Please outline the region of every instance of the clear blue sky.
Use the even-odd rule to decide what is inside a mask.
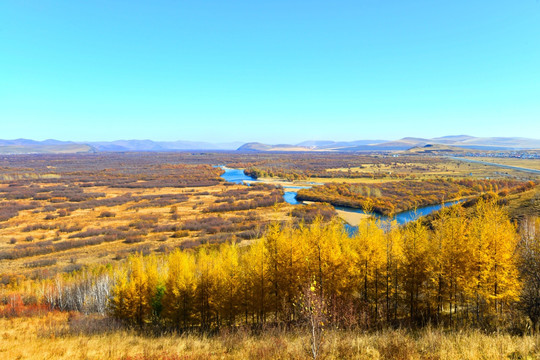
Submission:
[[[455,134],[482,136],[519,136],[540,138],[540,0],[507,1],[435,0],[299,1],[292,0],[146,1],[124,0],[88,1],[4,0],[0,4],[0,139],[19,138],[74,140],[152,139],[157,140],[259,141],[273,143],[297,142],[308,139],[394,139],[406,136],[428,137]]]

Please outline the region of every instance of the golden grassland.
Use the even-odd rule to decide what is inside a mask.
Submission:
[[[428,165],[421,166],[417,163],[413,162],[398,162],[390,164],[367,163],[362,165],[362,167],[338,168],[329,169],[326,171],[335,172],[347,172],[371,174],[385,174],[389,175],[398,173],[404,174],[417,180],[425,180],[440,177],[461,177],[484,178],[486,177],[495,178],[503,176],[512,176],[523,177],[523,173],[519,171],[510,169],[502,169],[498,167],[490,165],[477,163],[467,163],[460,161],[444,158],[438,158],[439,160]],[[476,160],[486,161],[514,166],[527,167],[533,169],[540,169],[540,160],[492,158],[473,158]],[[347,179],[336,178],[331,180],[333,182],[365,182],[371,179]],[[374,177],[373,182],[384,182],[392,179],[386,178],[378,179]],[[529,178],[539,178],[533,174],[526,176]],[[314,181],[320,179],[311,179]]]
[[[136,196],[182,194],[189,195],[187,201],[164,206],[153,206],[130,209],[135,203],[131,202],[113,206],[103,206],[90,209],[78,209],[70,212],[65,216],[45,220],[47,213],[37,213],[33,210],[23,210],[16,216],[2,223],[0,230],[0,251],[10,251],[17,245],[29,245],[51,240],[55,242],[66,241],[76,232],[100,228],[128,228],[138,221],[151,222],[153,226],[172,224],[181,225],[184,221],[213,216],[217,216],[225,219],[233,217],[244,217],[255,214],[258,223],[291,219],[289,215],[292,206],[286,203],[279,204],[271,209],[259,208],[246,211],[232,211],[206,214],[202,212],[217,200],[216,194],[231,190],[246,189],[241,185],[225,186],[221,185],[193,188],[164,188],[132,189],[104,187],[93,187],[90,191],[106,193],[106,198],[113,198],[128,194],[132,194]],[[144,231],[134,243],[121,240],[64,250],[43,255],[27,256],[15,259],[0,260],[0,273],[30,273],[37,267],[27,265],[39,261],[55,260],[54,267],[59,268],[76,265],[103,264],[124,258],[131,250],[146,246],[148,251],[159,251],[159,247],[170,249],[180,246],[190,240],[195,241],[205,234],[198,232],[190,231],[180,237],[175,236],[175,231],[156,232]],[[53,228],[58,225],[77,226],[80,230],[73,232],[61,232]],[[37,224],[50,226],[54,229],[24,230],[26,226]],[[251,189],[250,194],[263,197],[269,193],[268,189]],[[115,217],[102,217],[102,212],[112,212]],[[49,201],[39,201],[41,207],[48,205]],[[172,220],[171,208],[175,208],[175,218]]]
[[[279,178],[265,177],[261,177],[256,180],[250,181],[246,181],[246,183],[251,183],[249,184],[258,183],[262,183],[285,187],[290,186],[308,186],[319,185],[317,184],[313,184],[314,180],[290,180]]]
[[[308,334],[302,330],[288,332],[272,329],[265,331],[263,336],[250,334],[248,330],[227,331],[211,336],[188,334],[144,335],[134,330],[124,329],[107,322],[106,318],[70,313],[49,313],[45,315],[25,318],[0,319],[0,359],[92,359],[107,360],[150,359],[154,360],[193,359],[311,359]],[[375,332],[365,332],[353,330],[329,330],[325,333],[320,358],[329,360],[340,359],[437,359],[441,360],[470,359],[536,359],[540,357],[540,335],[517,336],[497,333],[487,334],[477,330],[454,331],[450,332],[435,328],[426,328],[418,331],[386,330]]]
[[[404,180],[405,179],[415,181],[428,180],[442,177],[465,178],[498,178],[509,175],[522,176],[523,174],[510,169],[503,169],[487,165],[476,163],[466,163],[446,158],[433,158],[429,164],[424,164],[413,161],[416,158],[412,157],[411,161],[401,162],[401,158],[397,158],[396,162],[382,163],[372,162],[374,163],[367,162],[359,166],[335,168],[327,168],[326,171],[336,174],[343,173],[344,177],[310,177],[305,180],[289,180],[277,177],[261,177],[256,180],[261,182],[285,186],[303,186],[315,183],[319,184],[324,183],[357,183],[370,184]],[[359,174],[363,174],[367,177],[348,177],[344,175],[348,173]],[[400,177],[396,177],[399,173]]]
[[[339,177],[333,178],[320,178],[314,177],[316,178],[310,178],[310,181],[321,183],[343,183],[366,184],[374,184],[390,182],[401,181],[400,179],[384,178],[350,178],[342,177],[344,178]]]
[[[354,179],[360,182],[372,179],[405,179],[409,180],[422,179],[432,179],[436,177],[446,177],[495,176],[498,169],[490,169],[486,170],[482,164],[472,164],[466,163],[442,156],[433,156],[401,154],[344,155],[340,156],[313,156],[308,159],[298,157],[272,161],[262,161],[254,165],[244,164],[249,173],[261,178],[266,177],[323,181],[334,178]]]
[[[534,189],[518,194],[513,194],[508,197],[507,205],[507,209],[510,216],[514,219],[518,219],[527,216],[540,216],[540,187],[536,186]]]
[[[390,173],[421,174],[424,176],[445,174],[446,175],[456,175],[461,173],[465,174],[466,169],[459,169],[462,167],[450,161],[445,161],[441,159],[442,161],[425,166],[421,166],[417,163],[413,162],[399,162],[386,164],[374,163],[368,163],[364,164],[360,167],[340,168],[329,169],[326,171],[337,172],[346,172],[350,171],[356,173],[375,173],[373,172]]]
[[[466,159],[495,163],[499,164],[519,167],[531,169],[540,170],[540,159],[533,159],[511,158],[506,158],[484,157],[466,157]]]
[[[433,156],[402,154],[395,154],[395,156],[361,156],[347,159],[349,166],[335,166],[337,162],[332,159],[314,159],[312,164],[301,163],[295,169],[286,163],[282,169],[278,164],[271,164],[270,168],[260,165],[259,167],[267,176],[260,176],[259,180],[269,183],[296,185],[305,185],[311,183],[355,183],[372,184],[403,180],[415,181],[428,180],[439,178],[503,178],[508,177],[531,180],[536,180],[540,179],[539,175],[525,173],[519,170],[502,168],[493,165],[461,161],[443,156]],[[540,168],[540,161],[529,159],[511,159],[487,158],[474,158],[477,159],[517,166],[528,167],[534,169]],[[292,180],[287,180],[285,174],[290,174],[292,179],[299,174],[305,175],[302,179]],[[268,178],[267,174],[273,172],[277,175]]]

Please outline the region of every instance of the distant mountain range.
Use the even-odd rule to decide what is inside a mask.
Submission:
[[[149,140],[121,140],[106,142],[82,142],[60,141],[51,139],[42,141],[38,141],[26,139],[6,140],[0,140],[0,154],[33,154],[117,152],[155,152],[178,151],[197,151],[212,150],[250,152],[288,152],[335,151],[351,152],[358,151],[401,151],[415,148],[432,147],[439,150],[464,149],[490,150],[531,149],[540,149],[540,140],[527,138],[513,137],[476,137],[465,135],[455,135],[428,139],[424,138],[406,137],[402,139],[392,141],[384,140],[361,140],[345,142],[327,140],[313,141],[305,141],[295,144],[280,144],[272,145],[255,142],[245,143],[235,142],[217,143],[185,141],[160,142]]]
[[[242,142],[216,143],[185,141],[160,142],[149,140],[121,140],[106,142],[81,142],[61,141],[50,139],[42,141],[38,141],[25,139],[17,139],[15,140],[0,140],[0,154],[35,154],[68,153],[84,153],[107,152],[157,152],[195,150],[226,150],[233,151],[243,144]]]
[[[105,142],[94,142],[88,143],[97,151],[119,152],[134,151],[171,151],[194,150],[235,150],[243,144],[241,142],[219,143],[198,142],[190,141],[157,142],[150,140],[117,140],[119,141]]]
[[[0,140],[0,154],[26,154],[31,153],[44,154],[57,153],[55,154],[70,153],[87,153],[95,151],[92,146],[85,144],[81,144],[73,142],[66,142],[49,139],[44,141],[37,141],[25,139],[18,139],[14,140]]]
[[[448,147],[483,150],[536,149],[540,149],[540,140],[534,139],[515,137],[476,137],[465,135],[457,135],[455,136],[447,136],[428,139],[424,138],[405,137],[399,140],[390,141],[384,140],[362,140],[347,142],[321,141],[307,141],[292,145],[283,144],[275,145],[270,145],[258,143],[247,143],[238,148],[239,151],[350,151],[402,151],[417,147],[423,147],[427,145],[445,145]]]

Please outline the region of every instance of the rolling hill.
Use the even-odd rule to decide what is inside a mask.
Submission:
[[[454,147],[446,149],[457,152],[459,148],[464,149],[495,150],[515,150],[540,149],[540,140],[527,138],[515,137],[476,137],[465,135],[454,135],[428,139],[428,138],[407,137],[397,140],[390,141],[374,140],[361,140],[349,142],[317,141],[307,141],[294,145],[272,145],[257,143],[248,143],[238,148],[238,151],[348,151],[402,151],[417,148],[422,148],[428,145],[437,146],[428,150],[432,151],[443,151],[443,145],[449,147]]]
[[[62,154],[85,153],[91,153],[95,152],[95,149],[88,145],[82,144],[62,144],[56,145],[37,144],[33,145],[0,145],[0,154],[6,155],[13,154]]]

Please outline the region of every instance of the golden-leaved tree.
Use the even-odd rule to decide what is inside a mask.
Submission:
[[[238,246],[233,243],[223,248],[219,256],[216,260],[216,264],[215,295],[218,300],[217,304],[218,322],[220,326],[224,322],[228,325],[233,325],[239,312],[240,306],[239,295],[241,294],[240,289],[240,272]]]
[[[409,314],[410,321],[418,321],[429,316],[431,312],[429,300],[429,282],[433,267],[433,260],[431,256],[433,252],[432,244],[429,240],[429,234],[427,229],[419,220],[406,227],[403,233],[401,246],[403,253],[401,268],[402,268],[402,278],[404,302],[408,304]]]
[[[173,326],[186,329],[192,326],[194,318],[196,277],[195,273],[196,269],[195,257],[190,253],[181,251],[177,249],[168,256],[168,270],[167,279],[165,283],[165,291],[163,299],[163,312],[164,316]]]
[[[469,224],[464,209],[460,206],[455,206],[448,209],[443,210],[439,218],[434,221],[434,232],[433,236],[434,246],[433,260],[436,262],[433,270],[432,279],[435,285],[436,293],[437,319],[447,312],[450,324],[457,315],[459,306],[464,308],[465,300],[465,294],[468,286],[474,282],[471,264],[473,257],[473,245],[469,236]]]
[[[300,307],[305,289],[313,285],[324,309],[325,324],[336,326],[379,326],[385,322],[400,324],[448,323],[453,324],[475,322],[480,325],[498,325],[508,315],[519,298],[521,286],[517,255],[521,254],[523,264],[535,264],[540,256],[535,243],[536,235],[527,236],[527,242],[516,252],[518,238],[515,228],[502,208],[493,201],[479,201],[474,208],[464,209],[460,205],[444,210],[427,226],[425,221],[417,221],[402,227],[382,225],[373,219],[362,220],[355,236],[349,236],[338,219],[326,222],[319,218],[310,224],[271,224],[262,238],[243,248],[233,243],[203,247],[195,251],[174,251],[164,259],[165,265],[155,256],[132,255],[117,273],[110,301],[111,315],[132,324],[163,323],[178,329],[199,329],[206,330],[243,323],[260,325],[266,322],[294,324],[302,319]],[[524,293],[536,302],[533,279],[536,273],[531,271]],[[531,311],[540,308],[539,302],[532,305]]]
[[[113,289],[110,308],[113,315],[127,322],[135,324],[140,326],[151,321],[156,316],[155,309],[160,306],[159,292],[160,278],[157,267],[157,260],[155,255],[145,257],[141,254],[129,256],[128,261],[127,271],[122,271],[119,275],[116,285]]]
[[[480,200],[476,206],[474,214],[470,221],[470,231],[472,250],[472,263],[471,271],[473,288],[470,290],[475,298],[476,320],[481,321],[487,316],[500,316],[510,304],[518,299],[521,287],[515,254],[518,239],[515,227],[511,222],[502,208],[496,204],[495,200]]]
[[[241,299],[240,305],[246,324],[250,319],[254,323],[260,324],[266,322],[266,317],[271,308],[270,293],[271,289],[270,282],[270,270],[268,258],[268,249],[263,241],[258,241],[249,247],[246,253],[241,257],[240,262],[241,271],[240,276],[241,286],[239,291]]]
[[[353,269],[355,270],[355,287],[358,291],[359,297],[363,303],[363,310],[374,319],[378,319],[379,313],[379,303],[383,296],[386,283],[386,279],[385,273],[387,269],[386,263],[388,254],[385,247],[389,245],[386,240],[384,231],[378,222],[373,219],[365,219],[359,224],[357,233],[354,238],[354,250],[351,254],[354,259]]]

